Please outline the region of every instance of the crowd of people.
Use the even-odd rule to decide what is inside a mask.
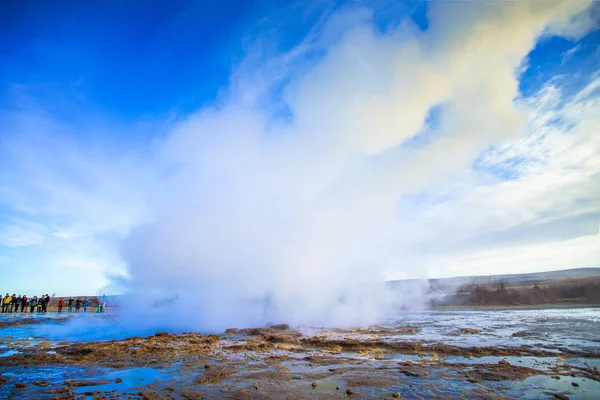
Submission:
[[[73,297],[70,297],[67,304],[62,296],[58,301],[58,312],[61,313],[66,303],[68,306],[68,312],[73,312],[73,305],[75,312],[79,312],[82,307],[85,313],[87,310],[89,303],[87,298],[82,299],[78,297],[75,301]]]
[[[2,299],[2,313],[16,313],[18,312],[25,313],[29,310],[30,313],[43,313],[47,312],[51,297],[47,294],[39,297],[35,296],[31,298],[25,295],[7,294]],[[76,300],[72,297],[66,302],[62,296],[58,301],[58,312],[62,313],[64,306],[67,305],[68,312],[79,312],[83,307],[83,312],[87,312],[89,302],[87,298],[77,298]]]

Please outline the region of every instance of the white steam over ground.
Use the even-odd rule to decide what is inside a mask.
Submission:
[[[600,54],[595,43],[583,42],[598,30],[599,3],[586,0],[532,1],[428,1],[426,30],[414,24],[403,2],[378,0],[322,9],[324,2],[314,0],[269,16],[248,32],[248,51],[215,102],[185,116],[176,110],[173,120],[154,115],[134,126],[89,111],[58,118],[34,101],[25,86],[14,85],[11,111],[0,112],[1,155],[0,184],[0,262],[7,267],[9,283],[29,292],[86,295],[111,280],[106,293],[125,292],[114,329],[94,333],[120,336],[162,330],[221,331],[226,328],[278,323],[333,326],[367,324],[398,308],[420,309],[427,303],[427,285],[415,284],[412,290],[390,291],[382,282],[392,279],[528,272],[600,265],[598,222],[600,214]],[[561,68],[537,81],[537,67],[546,61],[529,53],[554,34],[573,40],[564,54],[550,54]],[[297,24],[307,14],[321,16],[307,34],[290,44],[289,31],[301,36]],[[83,330],[91,328],[84,319],[76,319]]]
[[[272,323],[323,325],[352,325],[372,322],[395,306],[418,307],[424,303],[424,296],[389,292],[379,284],[388,278],[413,275],[414,268],[439,268],[440,262],[427,253],[470,239],[471,228],[492,222],[502,231],[516,222],[505,216],[519,214],[519,224],[533,220],[555,205],[544,190],[527,192],[527,181],[490,183],[477,191],[468,187],[490,178],[476,175],[469,167],[492,145],[497,149],[478,162],[490,164],[550,129],[546,125],[553,94],[545,91],[535,98],[519,99],[519,76],[527,55],[541,35],[556,34],[578,38],[595,26],[588,8],[592,1],[578,1],[431,2],[428,6],[429,30],[422,31],[406,18],[382,30],[374,25],[369,9],[347,9],[326,16],[302,44],[283,55],[250,58],[235,73],[229,90],[214,106],[203,109],[178,123],[158,145],[161,174],[148,197],[149,222],[133,230],[120,246],[130,274],[125,284],[129,293],[122,306],[123,320],[144,326],[215,331],[227,328]],[[577,163],[589,162],[593,172],[556,188],[560,190],[588,188],[598,170],[598,138],[591,135],[599,120],[578,126],[563,149],[579,148]],[[524,195],[497,205],[484,204],[498,190]],[[598,188],[569,198],[591,204]],[[537,204],[537,209],[518,213],[519,201]],[[315,52],[324,55],[312,63],[298,61]],[[461,197],[448,210],[441,198]],[[549,149],[535,139],[541,156]],[[462,264],[477,266],[477,261],[461,260]],[[567,119],[570,108],[564,107],[561,116]],[[574,206],[567,199],[561,210]],[[162,306],[147,307],[166,299]],[[557,172],[565,166],[555,163]]]

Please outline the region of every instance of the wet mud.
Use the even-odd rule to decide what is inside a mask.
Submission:
[[[29,325],[40,324],[50,321],[46,318],[25,317],[23,318],[14,319],[5,321],[6,320],[0,320],[0,329],[23,326],[24,325]]]
[[[75,343],[42,342],[32,346],[19,347],[0,358],[0,398],[113,399],[197,399],[206,398],[257,399],[440,398],[518,398],[533,393],[533,398],[583,398],[600,388],[600,376],[596,362],[600,357],[597,352],[578,350],[559,346],[540,348],[531,345],[503,346],[462,346],[427,340],[405,340],[407,335],[419,335],[421,329],[410,326],[361,328],[357,329],[302,332],[283,325],[261,328],[228,330],[222,335],[204,335],[197,333],[172,334],[161,332],[149,337],[134,337],[121,340]],[[451,331],[450,335],[478,336],[482,331],[464,328]],[[531,379],[547,379],[548,383],[532,388],[524,383]]]

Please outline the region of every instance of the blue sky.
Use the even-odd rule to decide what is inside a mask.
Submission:
[[[159,114],[179,106],[187,110],[213,98],[219,87],[226,83],[234,59],[241,56],[241,37],[244,25],[258,7],[251,2],[230,2],[222,7],[196,2],[147,2],[143,6],[118,2],[108,2],[103,8],[88,2],[61,2],[39,4],[14,2],[3,13],[3,52],[2,75],[11,78],[3,80],[2,87],[4,94],[15,84],[32,86],[33,96],[41,102],[54,104],[59,114],[61,107],[75,106],[96,108],[116,118],[128,120],[142,116]],[[57,93],[63,93],[62,98],[56,99]]]
[[[6,2],[0,10],[0,264],[5,271],[0,289],[13,292],[83,294],[114,289],[114,277],[146,282],[159,261],[188,278],[190,269],[221,268],[210,251],[182,249],[169,242],[181,232],[209,243],[215,237],[236,237],[214,246],[247,254],[247,258],[227,262],[249,265],[236,271],[242,276],[257,265],[287,261],[293,254],[274,254],[261,244],[245,249],[255,234],[237,238],[239,226],[226,224],[228,214],[251,225],[265,223],[262,239],[281,248],[296,242],[326,270],[354,274],[356,266],[344,256],[327,254],[329,249],[370,243],[356,255],[356,265],[376,264],[381,279],[529,271],[599,265],[598,241],[597,165],[592,156],[599,143],[593,136],[600,64],[598,5],[574,0],[555,12],[531,11],[531,21],[521,22],[522,11],[486,10],[463,13],[458,2],[450,2],[446,11],[425,2],[332,2],[324,0],[283,5],[274,1],[205,3],[193,1],[103,2]],[[291,218],[304,212],[305,219],[342,212],[326,226],[335,226],[317,245],[311,240],[325,227],[297,225]],[[498,65],[488,64],[465,44],[474,43],[479,20],[499,26],[479,50]],[[365,209],[394,203],[389,215],[369,215],[352,223],[361,228],[350,237],[343,222]],[[532,34],[508,49],[512,24],[531,27]],[[575,248],[580,256],[548,263],[548,256]],[[272,170],[286,171],[302,188],[286,186]],[[139,253],[164,244],[166,250],[147,260]],[[563,202],[545,204],[541,199],[556,195],[555,189],[566,196]],[[400,188],[390,191],[393,171],[405,179]],[[522,205],[519,210],[496,211],[508,202]],[[170,237],[164,239],[148,225],[167,232],[178,227]],[[274,269],[257,267],[260,272],[272,276]],[[470,209],[473,218],[457,216]],[[408,265],[420,265],[420,276]],[[174,252],[190,255],[182,261]],[[188,210],[182,217],[173,209]],[[437,163],[444,172],[431,171]],[[382,223],[394,216],[396,224]],[[166,280],[176,288],[178,279]],[[451,31],[453,39],[440,38]]]

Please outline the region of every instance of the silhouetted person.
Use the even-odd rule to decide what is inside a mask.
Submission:
[[[83,303],[84,312],[87,312],[87,310],[89,303],[87,298],[84,298],[83,302],[82,305]]]
[[[82,302],[81,298],[78,298],[75,303],[75,311],[78,312],[79,312],[82,304]]]
[[[14,312],[13,311],[15,307],[17,297],[16,294],[13,293],[12,297],[11,295],[10,308],[10,312]]]
[[[34,313],[34,311],[36,308],[38,303],[38,299],[37,296],[35,296],[30,300],[29,305],[30,309],[30,313]]]
[[[27,311],[28,299],[26,295],[23,295],[21,298],[20,306],[21,308],[21,313],[23,313]]]
[[[21,299],[21,295],[17,295],[19,296],[13,296],[12,303],[13,312],[15,313],[19,312],[19,310]]]
[[[42,313],[44,309],[45,301],[45,297],[43,296],[41,296],[38,300],[36,308],[37,313]]]
[[[2,301],[2,313],[7,313],[10,307],[12,300],[11,295],[10,297],[9,293],[6,293],[6,294]]]
[[[72,312],[73,310],[74,301],[73,297],[70,297],[68,301],[68,312]]]
[[[42,310],[44,313],[47,312],[47,308],[50,302],[50,297],[47,293],[46,295],[41,297],[43,298],[42,305]]]
[[[58,301],[58,313],[62,313],[62,310],[65,304],[65,301],[63,297],[61,297]]]

